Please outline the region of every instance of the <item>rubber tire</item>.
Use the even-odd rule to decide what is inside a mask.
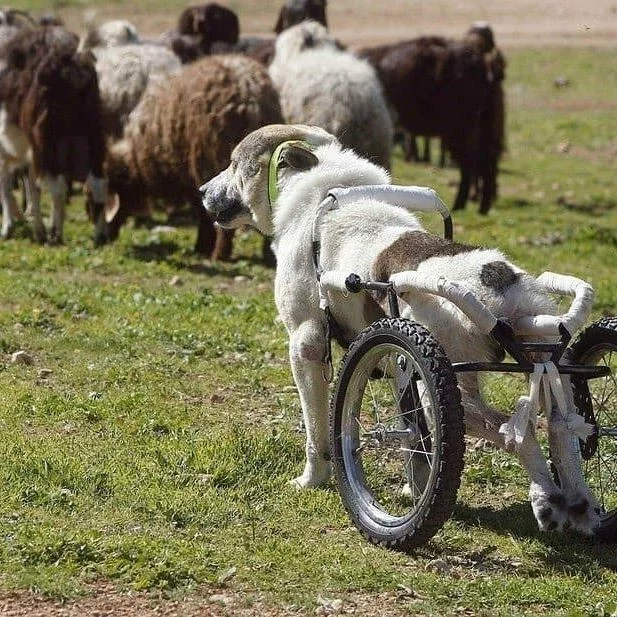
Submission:
[[[330,406],[330,439],[334,475],[343,504],[352,521],[363,535],[371,542],[394,550],[406,551],[425,544],[443,525],[451,517],[456,500],[461,478],[465,446],[463,414],[460,393],[451,363],[435,337],[422,325],[403,318],[384,318],[374,323],[359,334],[342,360]],[[347,389],[356,367],[366,353],[381,344],[393,344],[412,356],[421,370],[424,383],[428,386],[432,398],[435,420],[443,437],[432,447],[438,457],[437,471],[433,479],[432,494],[429,499],[423,499],[420,508],[411,511],[402,518],[400,524],[384,526],[363,509],[362,504],[349,481],[344,459],[341,429],[343,409]]]
[[[577,338],[567,351],[566,362],[572,364],[589,364],[588,358],[600,348],[605,347],[612,348],[617,355],[617,317],[605,317],[587,327]],[[596,539],[602,542],[617,543],[617,508],[606,513],[596,534]],[[585,401],[591,401],[586,381],[577,381],[572,379],[575,400],[581,407],[585,408]],[[588,417],[589,412],[581,411],[588,421],[598,422],[596,416]],[[583,457],[596,456],[595,452],[585,456],[585,445],[582,444]],[[590,437],[598,443],[597,431]],[[609,489],[613,492],[617,492],[617,486],[613,486]]]

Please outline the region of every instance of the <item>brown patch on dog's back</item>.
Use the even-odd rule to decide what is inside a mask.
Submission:
[[[451,256],[476,250],[476,247],[446,240],[428,233],[419,231],[413,231],[404,234],[379,254],[373,266],[373,279],[377,281],[387,281],[393,273],[409,270],[416,270],[420,263],[432,257]]]

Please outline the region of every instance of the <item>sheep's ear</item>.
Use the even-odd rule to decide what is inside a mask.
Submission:
[[[284,23],[286,20],[286,16],[287,10],[285,6],[282,6],[274,29],[275,34],[279,34],[283,31],[284,27]]]
[[[319,161],[316,155],[306,146],[299,144],[291,144],[282,150],[279,160],[280,162],[280,166],[286,166],[301,171],[305,171],[317,165]]]

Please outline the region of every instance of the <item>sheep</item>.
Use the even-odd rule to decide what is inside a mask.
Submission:
[[[234,47],[239,39],[239,21],[237,15],[230,9],[216,3],[205,3],[207,4],[190,6],[183,10],[178,19],[176,31],[171,32],[164,35],[164,43],[185,63],[193,62],[199,57],[212,53],[215,46],[220,46],[218,51],[229,52],[235,51]],[[223,50],[219,49],[222,44]]]
[[[453,209],[459,209],[465,206],[474,176],[482,179],[481,213],[488,213],[495,194],[497,167],[499,153],[496,116],[502,76],[488,71],[483,51],[474,43],[453,41],[440,37],[420,37],[377,48],[358,50],[358,55],[368,59],[376,69],[391,107],[395,110],[398,124],[413,135],[436,135],[441,137],[445,145],[460,168],[461,178]]]
[[[90,24],[86,33],[79,42],[79,51],[84,51],[99,47],[111,47],[115,46],[140,43],[140,38],[136,27],[130,22],[126,20],[110,20],[97,26]]]
[[[106,136],[113,139],[120,138],[125,124],[130,113],[138,104],[149,83],[180,71],[182,63],[173,52],[163,46],[151,44],[127,45],[94,49],[101,101],[103,130]]]
[[[502,82],[505,78],[506,60],[500,49],[496,46],[494,34],[489,23],[484,21],[473,23],[466,33],[463,40],[467,44],[476,47],[483,55],[488,79],[493,85],[493,95],[492,99],[493,109],[492,119],[493,119],[492,141],[490,146],[497,161],[506,149],[505,124],[505,96]],[[472,193],[470,197],[474,202],[482,192],[481,178],[474,178],[472,182]],[[494,187],[493,198],[497,197],[497,185],[495,181]]]
[[[107,215],[109,240],[113,240],[128,216],[145,209],[147,199],[161,199],[171,206],[180,206],[188,202],[199,215],[198,232],[195,250],[214,259],[229,260],[232,250],[230,233],[216,229],[201,207],[197,187],[204,177],[210,178],[227,166],[234,146],[249,132],[263,125],[282,121],[278,96],[265,68],[255,61],[240,55],[218,55],[205,57],[190,65],[161,84],[152,84],[128,119],[123,138],[110,147],[106,164],[110,198]]]
[[[277,35],[287,29],[304,21],[313,20],[318,22],[327,28],[326,5],[326,0],[286,0],[280,10],[273,30]],[[241,37],[233,50],[250,56],[266,66],[270,65],[274,57],[275,51],[275,39],[260,37]],[[337,41],[337,46],[341,49],[345,48]],[[213,51],[218,51],[217,46],[214,46]]]
[[[340,49],[336,40],[330,36],[324,26],[314,21],[305,21],[284,31],[277,38],[275,56],[269,68],[269,73],[280,94],[282,111],[286,122],[314,125],[323,128],[337,137],[343,145],[389,170],[393,136],[393,125],[378,77],[369,63],[346,51]]]
[[[232,45],[238,42],[239,34],[239,21],[237,15],[230,9],[216,3],[207,3],[207,4],[191,6],[183,10],[178,20],[177,30],[182,35],[200,35],[205,51],[213,42],[222,41]]]
[[[165,44],[176,53],[183,63],[189,63],[204,55],[215,53],[242,53],[257,60],[266,66],[270,64],[274,56],[275,48],[275,39],[255,36],[239,37],[239,20],[232,11],[215,3],[187,7],[180,16],[176,32],[165,33],[163,40]],[[326,0],[286,0],[279,12],[274,31],[278,35],[284,30],[305,20],[315,20],[327,27],[326,8]]]
[[[328,28],[326,13],[326,8],[327,0],[286,0],[285,4],[281,7],[274,31],[277,35],[285,30],[306,20],[312,20],[321,23],[324,27]]]
[[[101,225],[105,190],[102,174],[104,145],[100,121],[100,102],[97,78],[91,54],[77,53],[77,37],[62,28],[46,27],[21,31],[4,46],[3,55],[6,66],[0,77],[0,190],[3,209],[2,238],[10,237],[16,213],[13,200],[9,194],[14,170],[30,164],[30,179],[39,178],[49,186],[53,201],[49,242],[61,244],[63,237],[64,209],[67,198],[67,180],[88,181],[94,198],[93,205],[96,209],[93,218]],[[34,235],[36,240],[44,241],[46,233],[41,217],[37,191],[33,191],[32,215],[34,220]]]

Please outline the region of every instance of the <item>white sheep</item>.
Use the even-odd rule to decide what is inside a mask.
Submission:
[[[83,51],[100,47],[110,47],[123,45],[140,43],[140,38],[136,27],[130,21],[124,20],[111,20],[103,23],[97,26],[92,23],[94,18],[88,18],[89,23],[87,31],[80,41],[78,50]]]
[[[305,21],[284,31],[277,37],[275,55],[268,71],[279,92],[283,115],[286,122],[319,126],[336,136],[342,144],[389,170],[393,136],[393,125],[379,80],[373,68],[365,61],[342,49],[324,26],[314,21]]]
[[[96,69],[98,75],[102,109],[103,128],[106,135],[115,138],[119,138],[130,112],[136,107],[149,84],[179,71],[182,65],[177,56],[170,50],[160,45],[150,44],[126,45],[102,48],[96,48],[92,50],[96,57]]]

